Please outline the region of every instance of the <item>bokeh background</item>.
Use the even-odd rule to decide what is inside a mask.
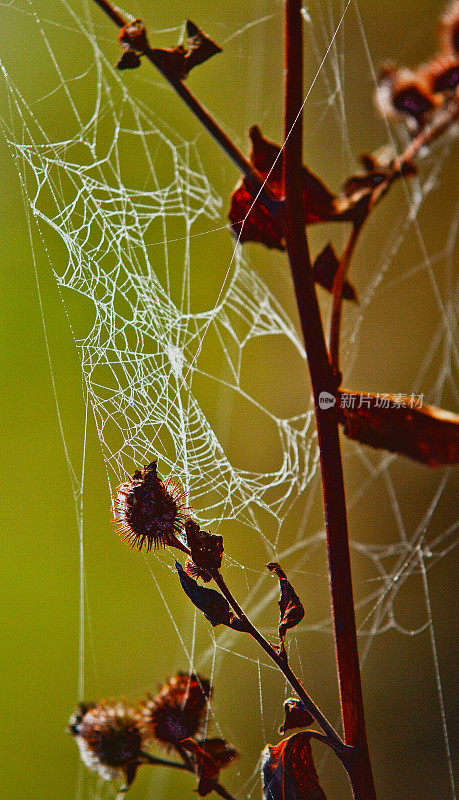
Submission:
[[[78,353],[71,330],[84,330],[91,318],[90,309],[58,291],[51,266],[59,270],[66,253],[48,229],[33,258],[20,184],[8,139],[9,94],[3,82],[1,106],[6,135],[0,142],[4,186],[0,197],[2,309],[2,604],[2,798],[90,798],[108,792],[85,774],[65,725],[81,690],[79,538],[75,510],[76,482],[69,473],[56,411],[54,386],[69,457],[79,479],[84,458],[85,643],[84,693],[87,700],[118,696],[137,697],[188,665],[175,625],[189,649],[195,640],[195,662],[204,672],[212,667],[210,630],[179,592],[169,556],[143,558],[119,541],[110,522],[110,498],[101,450],[91,412],[84,441],[86,414]],[[379,798],[451,797],[435,662],[437,657],[446,722],[454,748],[455,580],[453,538],[444,536],[457,519],[457,478],[397,458],[375,478],[383,456],[343,443],[351,532],[356,600],[367,598],[378,578],[369,568],[368,549],[399,541],[402,528],[411,539],[427,512],[426,543],[440,539],[428,571],[429,610],[421,576],[415,567],[392,603],[396,621],[412,631],[432,619],[434,624],[412,637],[392,628],[375,636],[365,659],[363,676],[370,745]],[[362,299],[361,308],[346,309],[343,361],[347,385],[367,391],[424,392],[428,400],[455,410],[450,338],[442,333],[435,345],[441,315],[427,262],[430,257],[441,300],[451,316],[451,271],[457,179],[446,145],[425,165],[433,186],[418,215],[419,227],[406,225],[410,203],[405,187],[399,184],[374,215],[356,255],[352,276]],[[388,140],[388,131],[373,109],[373,66],[390,57],[413,66],[433,53],[435,21],[443,5],[429,0],[403,6],[393,0],[350,2],[336,44],[310,94],[305,109],[305,161],[335,189],[355,167],[357,154],[371,151]],[[257,122],[269,138],[282,139],[282,4],[268,0],[223,5],[197,0],[191,5],[180,0],[172,4],[139,3],[127,11],[142,17],[156,34],[155,45],[175,43],[182,20],[189,16],[225,47],[223,54],[192,74],[190,86],[245,151],[249,126]],[[57,2],[17,3],[2,6],[1,57],[8,74],[40,115],[46,102],[48,136],[59,139],[70,123],[69,110],[44,47],[35,13],[48,35],[66,85],[88,68],[88,53],[64,6]],[[263,744],[277,742],[285,686],[279,675],[259,664],[256,648],[240,640],[217,652],[213,709],[222,732],[243,754],[224,780],[237,797],[260,797],[260,785],[252,778]],[[205,308],[214,301],[233,254],[233,240],[225,229],[225,208],[238,174],[162,81],[146,66],[123,76],[130,93],[153,110],[158,124],[196,143],[205,173],[224,202],[220,221],[202,223],[202,235],[193,242],[192,263],[196,305]],[[292,657],[308,690],[331,720],[337,719],[338,707],[332,636],[328,628],[329,602],[325,547],[322,541],[302,562],[297,552],[283,560],[307,609],[310,630],[296,633]],[[310,402],[305,367],[281,343],[267,341],[247,353],[244,373],[245,387],[287,417],[301,413]],[[256,427],[259,421],[221,389],[203,405],[225,450],[240,468],[269,471],[281,455],[273,437]],[[237,565],[227,572],[241,598],[260,575],[268,555],[243,526],[224,524],[225,549]],[[345,3],[310,2],[306,10],[306,87],[310,86]],[[249,245],[244,254],[298,327],[285,256]],[[282,527],[282,550],[304,529],[306,537],[321,533],[323,524],[319,482],[316,475]],[[144,769],[129,794],[132,799],[188,797],[194,788],[191,777]],[[118,57],[114,29],[96,8],[71,1],[70,8],[93,29],[102,49],[114,63]],[[351,795],[339,766],[316,749],[316,759],[328,797],[343,799]],[[272,632],[278,614],[274,597],[257,616],[262,629]],[[311,247],[316,253],[330,234],[319,227],[311,232]],[[82,119],[91,99],[75,91]],[[41,314],[45,320],[53,378],[50,373]],[[339,248],[345,234],[337,226],[332,235]],[[329,314],[329,297],[320,294],[324,317]],[[125,173],[137,181],[135,158]],[[206,356],[218,375],[217,353]],[[253,572],[246,581],[238,564]],[[362,606],[361,622],[372,605]]]

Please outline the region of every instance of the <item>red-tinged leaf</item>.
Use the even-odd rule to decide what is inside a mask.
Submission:
[[[200,745],[205,752],[210,755],[220,770],[230,764],[235,759],[240,755],[234,746],[230,744],[223,738],[213,738],[209,739],[200,740]]]
[[[203,63],[217,53],[221,52],[221,48],[210,38],[205,35],[191,20],[187,20],[187,30],[188,38],[184,43],[171,48],[155,48],[150,51],[163,72],[172,80],[177,81],[185,79],[193,68]]]
[[[288,731],[297,728],[303,728],[308,727],[314,722],[314,718],[298,698],[288,698],[284,703],[285,720],[279,728],[279,734],[283,735]]]
[[[191,738],[180,741],[181,746],[193,755],[199,777],[199,782],[197,790],[198,795],[203,797],[210,793],[213,789],[213,785],[219,774],[219,768],[212,756],[203,749],[198,742]]]
[[[363,444],[397,453],[432,467],[459,463],[459,415],[426,405],[422,405],[422,396],[414,396],[364,393],[342,389],[338,396],[338,415],[346,436]]]
[[[229,215],[232,230],[239,242],[255,242],[263,244],[270,249],[274,248],[282,251],[286,249],[281,225],[279,221],[258,202],[254,205],[254,196],[246,187],[245,181],[241,181],[232,194]]]
[[[262,753],[262,774],[263,800],[326,800],[326,796],[320,786],[313,759],[309,733],[304,732],[285,739],[275,746],[268,745]]]
[[[317,258],[313,266],[313,277],[315,282],[319,284],[328,291],[332,293],[334,280],[339,264],[338,259],[331,244],[327,244]],[[357,293],[354,286],[346,280],[343,285],[343,298],[357,302]]]
[[[280,613],[279,632],[279,637],[282,643],[287,630],[299,624],[304,616],[304,608],[300,600],[279,564],[273,562],[267,565],[267,569],[278,577],[279,581],[281,594],[279,602]]]
[[[176,560],[175,565],[183,589],[188,597],[214,627],[219,624],[223,624],[241,632],[246,632],[246,628],[244,624],[231,610],[228,602],[224,596],[215,590],[200,585],[191,577],[187,573]]]
[[[199,777],[199,782],[197,792],[200,796],[205,796],[211,792],[214,788],[215,781],[218,781],[219,774],[221,769],[227,766],[238,756],[237,750],[223,739],[219,738],[200,740],[199,742],[191,738],[180,741],[180,743],[193,757]]]
[[[252,241],[262,243],[269,248],[286,249],[280,221],[264,208],[258,200],[254,204],[254,195],[249,183],[244,179],[237,186],[232,195],[229,216],[233,232],[241,242]],[[302,170],[304,217],[305,225],[338,219],[347,219],[348,202],[343,205],[344,217],[339,209],[334,195],[317,176],[303,166]],[[252,143],[250,161],[265,180],[276,198],[282,199],[284,193],[283,180],[283,153],[278,145],[264,138],[258,126],[253,126],[249,132]]]

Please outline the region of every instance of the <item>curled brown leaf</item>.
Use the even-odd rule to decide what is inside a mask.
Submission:
[[[304,616],[304,608],[298,596],[294,590],[286,575],[278,563],[272,562],[267,565],[267,569],[278,577],[280,586],[280,593],[279,606],[280,610],[279,633],[279,637],[282,643],[287,630],[294,627],[300,623]]]
[[[320,786],[313,759],[309,733],[302,732],[283,740],[276,746],[268,745],[262,753],[262,776],[263,800],[326,800],[326,796]]]
[[[306,709],[301,701],[297,698],[288,698],[284,703],[285,720],[279,728],[279,733],[282,735],[293,729],[309,727],[314,722],[314,718],[310,712]]]

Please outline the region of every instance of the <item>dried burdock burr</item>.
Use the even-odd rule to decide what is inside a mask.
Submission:
[[[68,730],[74,738],[79,748],[82,760],[89,769],[95,772],[104,780],[110,781],[124,779],[125,785],[122,791],[126,791],[134,779],[137,767],[143,762],[142,746],[144,739],[139,726],[140,720],[139,712],[123,701],[115,702],[103,701],[99,703],[80,704],[69,720]]]
[[[378,87],[376,93],[376,104],[381,114],[386,117],[395,121],[403,121],[409,126],[418,127],[423,124],[426,118],[439,102],[432,94],[429,85],[421,73],[405,68],[400,68],[391,63],[388,63],[381,68],[378,78]]]
[[[184,502],[186,495],[178,481],[169,480],[164,482],[157,472],[157,465],[155,461],[135,472],[131,480],[119,485],[114,503],[115,522],[118,526],[118,531],[122,539],[128,541],[131,546],[141,550],[144,545],[148,552],[152,547],[171,546],[188,553],[187,549],[178,537],[183,531],[188,512]]]
[[[440,19],[439,33],[440,45],[443,52],[448,54],[459,55],[459,0],[453,0],[447,7]]]
[[[147,741],[157,740],[167,747],[177,747],[181,740],[195,736],[201,732],[206,716],[207,704],[212,692],[209,681],[196,674],[178,673],[165,684],[156,696],[149,695],[140,703],[139,710],[141,717],[141,732]]]

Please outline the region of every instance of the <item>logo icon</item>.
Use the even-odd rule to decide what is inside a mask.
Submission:
[[[322,409],[326,409],[330,408],[334,406],[336,402],[336,397],[330,393],[324,391],[319,394],[319,407]]]

